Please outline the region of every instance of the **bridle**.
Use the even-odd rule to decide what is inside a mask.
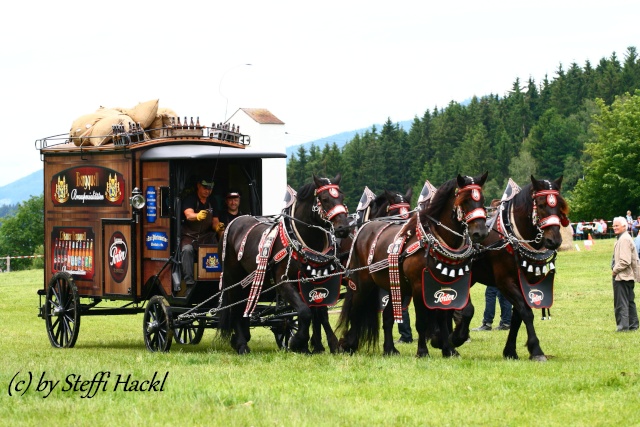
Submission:
[[[466,214],[465,213],[460,206],[462,201],[463,200],[459,199],[460,195],[468,191],[471,192],[471,198],[478,203],[481,199],[482,191],[482,187],[477,184],[469,184],[456,190],[456,198],[454,202],[456,217],[460,223],[463,221],[467,225],[474,220],[482,218],[486,219],[487,217],[486,210],[484,206],[479,207]]]
[[[316,197],[316,205],[313,210],[317,212],[323,220],[331,221],[334,217],[342,213],[348,214],[347,208],[341,203],[337,204],[327,211],[323,207],[319,196],[321,192],[327,191],[330,196],[336,199],[340,196],[340,190],[338,185],[334,184],[328,184],[318,188],[313,192]]]
[[[533,202],[532,219],[532,224],[541,230],[548,227],[566,225],[562,223],[568,222],[564,214],[562,219],[557,215],[550,215],[539,219],[538,212],[538,206],[536,202],[537,197],[546,197],[546,202],[548,206],[553,207],[557,206],[559,194],[558,190],[549,189],[547,190],[534,191],[532,195]]]

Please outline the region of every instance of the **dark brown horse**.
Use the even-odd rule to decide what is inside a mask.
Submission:
[[[430,334],[430,322],[442,323],[441,327],[446,327],[446,318],[441,309],[430,312],[429,306],[446,309],[464,306],[467,301],[470,278],[468,268],[473,250],[472,243],[481,242],[487,235],[486,214],[482,189],[487,177],[486,173],[476,177],[460,176],[447,182],[440,187],[426,208],[405,222],[374,220],[362,226],[355,237],[347,268],[350,273],[352,297],[345,299],[338,326],[344,332],[340,342],[341,350],[352,353],[358,350],[363,344],[368,347],[376,344],[379,336],[379,288],[389,291],[391,303],[384,309],[383,318],[401,321],[401,301],[403,296],[412,295],[416,314],[415,326],[419,336],[417,356],[428,356],[427,339]],[[383,351],[385,355],[398,353],[393,342],[393,322],[385,320],[383,324],[384,338]],[[445,335],[442,352],[445,357],[456,355],[456,349],[449,345]]]
[[[347,213],[339,186],[341,178],[340,173],[333,179],[313,177],[314,182],[301,187],[297,192],[290,191],[287,206],[276,220],[266,217],[241,216],[229,224],[220,243],[222,258],[222,270],[221,287],[222,295],[219,328],[221,337],[229,339],[232,346],[239,354],[249,354],[250,322],[259,301],[273,299],[276,292],[297,314],[297,330],[293,336],[287,338],[289,350],[308,354],[309,333],[311,310],[299,286],[301,276],[311,265],[336,270],[342,268],[336,255],[337,250],[335,236],[344,237],[350,231]]]
[[[366,187],[357,209],[353,221],[351,234],[340,241],[340,250],[342,254],[348,254],[351,248],[356,231],[363,223],[372,219],[384,217],[398,216],[398,219],[408,219],[412,194],[412,189],[409,189],[405,195],[388,190],[384,190],[380,195],[376,196]],[[327,306],[312,308],[312,324],[311,347],[313,353],[321,353],[325,351],[324,345],[322,343],[322,330],[324,329],[329,347],[331,353],[336,353],[338,349],[338,339],[330,323],[328,310]]]
[[[560,227],[568,224],[568,205],[560,194],[562,177],[555,180],[538,180],[531,176],[531,182],[515,195],[503,199],[492,222],[489,234],[482,244],[486,249],[473,263],[473,282],[496,286],[513,305],[513,312],[509,334],[503,352],[505,358],[517,359],[516,340],[520,326],[524,322],[527,332],[526,344],[532,361],[546,361],[546,357],[540,345],[534,326],[534,316],[532,308],[542,308],[551,306],[553,296],[552,289],[555,272],[554,262],[557,250],[562,242]],[[452,339],[456,346],[465,342],[469,334],[469,326],[474,313],[474,309],[471,300],[461,313],[461,319],[457,323]]]

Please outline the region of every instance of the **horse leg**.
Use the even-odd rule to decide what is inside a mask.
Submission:
[[[512,316],[512,321],[506,344],[503,353],[503,357],[511,359],[518,359],[516,348],[517,337],[520,326],[524,322],[527,332],[527,340],[526,345],[530,354],[530,360],[537,361],[546,361],[547,359],[543,351],[540,346],[538,337],[537,337],[533,323],[534,314],[531,308],[523,302],[519,302],[516,309],[515,304]]]
[[[338,345],[338,339],[331,325],[329,318],[329,311],[327,307],[323,307],[323,309],[321,312],[322,318],[321,318],[324,331],[327,338],[327,342],[329,346],[330,353],[334,354],[337,353]]]
[[[460,355],[452,344],[449,339],[450,327],[451,323],[452,315],[449,310],[436,310],[436,318],[438,326],[439,334],[439,338],[442,344],[442,353],[443,357],[456,357]]]
[[[429,357],[429,353],[427,345],[427,324],[428,320],[426,314],[426,307],[419,307],[417,302],[418,300],[414,297],[415,321],[414,325],[416,330],[418,334],[418,341],[416,357],[420,358],[425,357]]]
[[[450,341],[454,347],[458,347],[464,344],[469,338],[470,326],[474,313],[474,307],[470,298],[468,304],[462,309],[454,314],[454,319],[455,327],[453,332],[450,336]]]
[[[297,298],[293,299],[289,299],[298,315],[298,330],[291,338],[289,342],[289,350],[299,353],[311,354],[308,347],[309,343],[309,331],[311,324],[312,315],[311,310],[301,299],[298,294],[294,294]]]
[[[243,317],[243,313],[239,310],[235,310],[234,315],[235,319],[233,323],[233,333],[230,341],[232,346],[239,355],[249,354],[250,350],[248,343],[251,337],[250,334],[250,319],[247,317]]]
[[[395,347],[393,340],[393,333],[394,321],[393,308],[390,300],[384,309],[382,314],[383,320],[383,332],[384,336],[383,349],[383,355],[387,356],[390,355],[396,355],[400,353]]]
[[[310,340],[311,347],[314,354],[323,353],[325,349],[322,343],[322,327],[323,325],[325,312],[327,311],[326,307],[311,307],[312,318],[311,325],[312,334]]]

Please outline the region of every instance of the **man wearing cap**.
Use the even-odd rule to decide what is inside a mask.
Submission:
[[[216,243],[216,233],[221,226],[218,215],[210,198],[214,183],[201,178],[196,182],[196,192],[189,195],[185,198],[182,204],[183,212],[185,220],[182,227],[181,238],[182,257],[181,259],[184,282],[187,286],[191,286],[195,284],[193,269],[195,253],[199,244],[212,244]]]
[[[238,191],[232,190],[226,194],[225,203],[227,208],[225,212],[221,213],[220,220],[223,224],[228,225],[231,221],[239,216],[244,215],[239,209],[240,203],[240,195]]]

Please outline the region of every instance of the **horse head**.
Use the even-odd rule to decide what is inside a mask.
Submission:
[[[334,229],[336,237],[342,238],[347,236],[351,228],[347,209],[343,203],[344,195],[340,189],[339,185],[341,178],[341,174],[337,174],[333,179],[317,177],[314,173],[313,178],[315,185],[314,194],[316,198],[316,211],[322,221],[330,223]]]
[[[531,188],[530,195],[532,202],[531,213],[529,216],[532,225],[536,227],[545,248],[553,250],[557,249],[562,243],[562,238],[560,230],[560,225],[565,226],[569,224],[568,216],[568,205],[564,199],[560,194],[562,180],[562,176],[553,181],[547,180],[537,180],[531,174]]]
[[[478,243],[485,239],[488,233],[486,222],[487,215],[484,205],[484,197],[482,189],[488,175],[487,171],[481,176],[474,177],[458,175],[457,180],[457,187],[453,208],[456,220],[468,228],[468,233],[473,243]]]
[[[399,193],[387,190],[386,190],[374,200],[370,218],[376,218],[388,216],[394,216],[398,215],[405,219],[409,217],[409,212],[411,209],[410,205],[412,194],[412,190],[411,188],[403,195]]]

